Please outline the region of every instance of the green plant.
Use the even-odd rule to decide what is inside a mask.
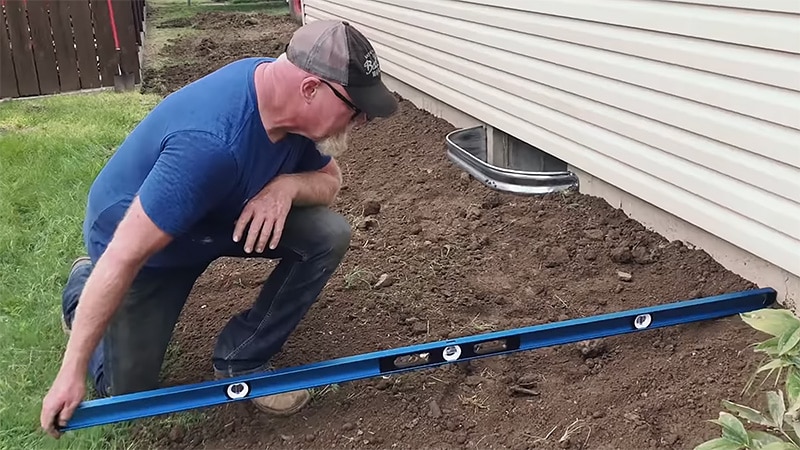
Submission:
[[[766,413],[750,407],[724,400],[721,405],[730,412],[720,412],[718,419],[710,421],[722,427],[722,436],[700,444],[693,450],[738,450],[742,449],[763,450],[800,450],[800,320],[791,311],[780,309],[763,309],[739,315],[743,321],[753,328],[773,337],[755,345],[755,351],[766,354],[768,361],[759,367],[747,383],[745,391],[749,389],[758,377],[767,372],[762,384],[776,372],[775,386],[782,382],[784,388],[766,392]],[[761,429],[747,430],[740,418]]]

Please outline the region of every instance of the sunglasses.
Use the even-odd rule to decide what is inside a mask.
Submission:
[[[320,78],[320,81],[327,85],[338,98],[343,102],[351,109],[354,111],[354,112],[350,119],[351,122],[355,120],[359,116],[362,114],[362,111],[331,85],[330,83],[325,80]]]

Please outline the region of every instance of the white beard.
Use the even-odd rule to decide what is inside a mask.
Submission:
[[[317,147],[321,153],[334,157],[341,155],[347,148],[349,143],[349,129],[348,129],[338,134],[330,137],[316,143]]]

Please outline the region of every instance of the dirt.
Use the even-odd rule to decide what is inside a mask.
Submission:
[[[723,268],[703,252],[663,239],[600,199],[576,193],[526,197],[492,191],[460,171],[445,156],[445,136],[454,127],[401,99],[399,114],[355,130],[349,150],[339,158],[346,183],[334,208],[344,214],[353,224],[353,241],[344,262],[275,361],[279,368],[447,338],[546,323],[748,289],[756,286]],[[741,400],[740,391],[759,361],[748,346],[762,337],[735,317],[719,320],[487,358],[399,375],[344,383],[318,392],[309,407],[294,417],[278,419],[259,414],[248,401],[205,409],[206,419],[191,426],[178,425],[156,436],[154,446],[181,448],[333,448],[688,449],[719,434],[717,426],[706,421],[717,417],[722,399]],[[229,315],[249,306],[274,263],[268,261],[221,259],[202,276],[191,295],[175,332],[175,351],[166,370],[166,385],[212,380],[210,357],[215,337]],[[244,28],[219,33],[218,15],[198,19],[209,32],[165,48],[208,64],[177,66],[157,76],[171,90],[236,58],[251,55],[274,55],[285,43],[295,25],[287,18],[258,17],[260,35],[256,38],[241,17],[234,21]],[[235,37],[247,34],[249,39],[238,43]]]

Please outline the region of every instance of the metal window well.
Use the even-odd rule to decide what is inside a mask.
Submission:
[[[501,167],[488,162],[488,143],[486,126],[478,126],[456,130],[446,136],[448,158],[460,168],[490,188],[511,193],[526,195],[540,195],[577,188],[578,184],[578,177],[566,169],[566,164],[533,147],[523,148],[515,144],[525,144],[515,140],[506,145],[504,149],[508,155],[507,159],[510,166],[524,166],[526,170]]]

